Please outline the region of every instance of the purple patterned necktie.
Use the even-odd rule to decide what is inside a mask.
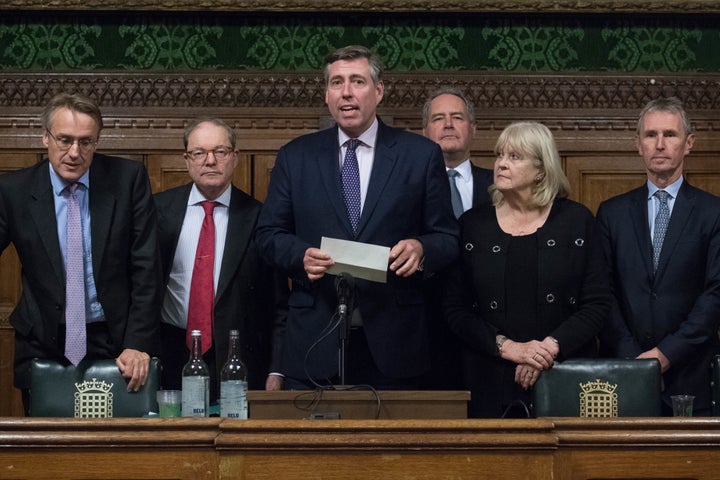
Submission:
[[[78,183],[73,183],[66,188],[69,194],[67,200],[66,279],[66,309],[65,316],[66,324],[65,357],[76,366],[85,357],[87,348],[86,341],[85,294],[84,268],[83,261],[84,254],[80,208],[76,191],[78,187]]]
[[[347,143],[347,148],[341,172],[341,176],[344,198],[350,222],[354,233],[356,234],[361,212],[361,206],[360,183],[358,162],[355,150],[360,143],[359,139],[350,139]]]
[[[659,199],[659,208],[655,219],[653,241],[653,261],[654,271],[656,271],[658,266],[660,253],[670,218],[670,215],[668,203],[669,193],[663,190],[657,190],[654,195]]]

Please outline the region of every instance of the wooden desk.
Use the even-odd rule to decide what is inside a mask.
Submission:
[[[314,418],[367,419],[467,419],[467,403],[470,398],[470,391],[382,391],[374,392],[367,390],[326,390],[324,391],[248,391],[249,415],[251,419],[295,419]]]
[[[134,478],[170,479],[335,480],[364,478],[395,479],[501,479],[505,480],[674,479],[716,480],[720,471],[720,418],[690,419],[655,418],[599,419],[549,418],[525,420],[234,420],[214,418],[202,419],[32,419],[0,418],[0,479],[61,480],[73,478],[112,480]]]

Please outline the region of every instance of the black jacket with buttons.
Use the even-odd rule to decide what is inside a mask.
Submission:
[[[458,264],[447,272],[443,297],[443,314],[452,331],[463,341],[466,384],[475,394],[504,396],[499,390],[505,390],[505,396],[511,395],[515,365],[500,358],[495,342],[496,334],[503,334],[516,341],[543,340],[548,334],[557,339],[560,345],[559,361],[569,358],[597,356],[597,337],[609,313],[611,298],[608,276],[596,221],[590,211],[582,205],[567,199],[556,199],[545,223],[537,232],[537,288],[534,293],[537,325],[531,326],[536,335],[529,334],[527,326],[508,324],[506,318],[505,281],[507,252],[511,237],[500,229],[496,219],[495,206],[488,204],[471,209],[460,218],[461,232],[461,256]],[[479,382],[482,388],[476,391],[471,387]]]
[[[560,342],[560,357],[576,356],[583,347],[598,334],[609,312],[611,298],[608,279],[596,222],[589,210],[580,204],[567,199],[556,199],[546,222],[537,232],[538,264],[538,284],[536,293],[538,321],[549,327],[539,340],[550,334]],[[525,340],[511,336],[512,328],[505,323],[505,266],[507,249],[511,236],[503,232],[497,224],[494,205],[483,205],[467,212],[461,218],[461,254],[459,271],[448,280],[447,289],[444,304],[445,315],[453,330],[473,349],[489,355],[496,355],[495,336],[501,332],[518,341]],[[597,354],[594,350],[581,352],[584,356]]]

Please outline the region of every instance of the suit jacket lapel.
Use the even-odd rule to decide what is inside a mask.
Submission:
[[[367,192],[358,228],[358,237],[366,226],[374,211],[377,206],[382,193],[392,176],[392,170],[394,169],[396,161],[396,156],[392,149],[395,143],[395,139],[390,135],[390,131],[383,123],[379,121],[373,164]]]
[[[115,180],[105,171],[104,164],[97,156],[93,161],[90,170],[89,206],[91,221],[91,238],[93,259],[92,260],[97,283],[99,274],[101,271],[101,264],[110,231],[111,221],[116,204],[116,200],[106,182]]]
[[[55,216],[55,210],[53,192],[49,176],[47,162],[43,162],[36,170],[37,175],[35,186],[31,193],[28,208],[33,218],[38,234],[50,260],[53,270],[61,285],[65,284],[64,262],[58,238],[57,224],[57,220]]]
[[[160,242],[161,253],[163,265],[164,279],[166,283],[169,278],[170,272],[175,254],[185,216],[187,211],[187,204],[193,183],[187,183],[184,187],[175,193],[171,201],[164,204],[167,211],[162,213],[162,217],[158,216],[159,226],[159,232],[169,232],[170,240],[164,240]]]
[[[228,222],[226,238],[220,274],[216,296],[216,300],[221,297],[233,277],[236,270],[244,257],[250,243],[255,222],[246,204],[242,200],[239,192],[232,186],[231,200],[228,212]]]
[[[656,280],[661,278],[669,260],[672,256],[675,248],[689,219],[695,204],[695,195],[686,180],[684,180],[674,204],[659,259]]]
[[[318,145],[318,151],[315,159],[321,182],[327,193],[327,197],[336,213],[339,220],[348,233],[348,237],[352,238],[353,234],[352,227],[349,220],[342,190],[339,167],[339,154],[340,148],[338,144],[338,126],[325,130],[326,136]]]
[[[631,222],[634,228],[639,251],[646,270],[650,278],[653,278],[652,244],[649,227],[647,209],[648,211],[647,200],[648,191],[646,186],[637,189],[635,194],[632,199],[633,206],[630,210]]]

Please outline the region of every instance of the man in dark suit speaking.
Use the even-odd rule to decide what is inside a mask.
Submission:
[[[0,176],[0,251],[13,243],[22,266],[22,294],[9,320],[15,331],[15,357],[14,384],[23,391],[24,406],[28,410],[31,360],[35,357],[76,364],[84,358],[115,358],[122,375],[129,379],[128,389],[137,391],[146,381],[151,353],[157,352],[157,311],[160,295],[160,270],[157,255],[156,217],[147,173],[142,163],[95,153],[103,124],[99,109],[91,100],[81,95],[59,94],[49,102],[42,115],[43,143],[48,148],[48,158],[31,167]]]
[[[334,260],[319,248],[322,236],[390,247],[387,284],[356,279],[354,287],[355,308],[347,353],[347,383],[372,385],[377,388],[411,389],[419,386],[419,376],[428,369],[428,345],[422,288],[423,273],[441,270],[458,256],[457,226],[452,213],[448,183],[439,146],[421,136],[386,126],[375,114],[384,92],[379,61],[366,47],[350,46],[335,51],[325,60],[326,102],[337,127],[301,137],[280,148],[266,198],[255,234],[264,257],[290,275],[292,283],[281,373],[286,376],[285,388],[310,388],[316,383],[326,385],[338,380],[338,331],[323,334],[338,306],[334,275],[325,275]]]
[[[664,413],[670,415],[672,411],[669,396],[677,394],[695,395],[695,412],[699,415],[709,415],[711,407],[710,367],[712,357],[720,352],[718,325],[720,321],[720,199],[689,184],[683,175],[684,161],[694,145],[694,135],[682,103],[677,98],[662,98],[649,102],[641,112],[637,130],[637,148],[645,163],[647,182],[641,187],[606,201],[599,207],[598,216],[605,238],[605,249],[610,268],[614,300],[609,320],[603,333],[602,344],[605,355],[630,358],[655,358],[659,360],[663,374]]]

